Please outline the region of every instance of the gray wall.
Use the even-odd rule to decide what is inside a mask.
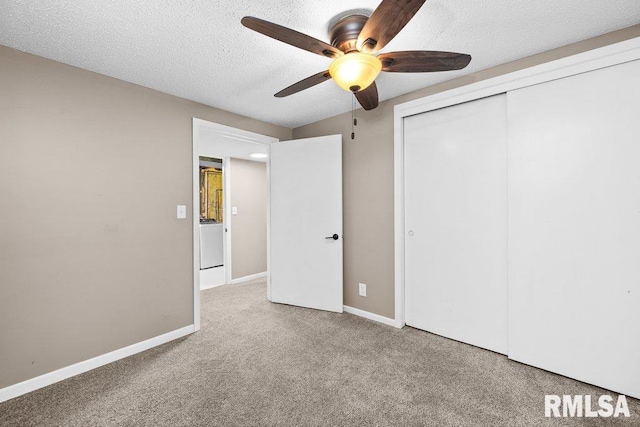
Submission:
[[[227,214],[231,221],[232,239],[232,280],[267,271],[267,186],[266,163],[231,158],[231,171],[231,206],[226,209]],[[231,207],[238,207],[238,215],[231,215]]]
[[[291,130],[250,119],[117,80],[0,46],[0,388],[130,345],[193,323],[192,221],[176,219],[176,204],[187,205],[189,219],[192,213],[192,116],[286,140],[291,138]]]
[[[398,104],[564,57],[635,37],[640,37],[640,24],[632,27],[482,71],[383,102],[378,108],[369,112],[358,110],[358,125],[356,129],[356,140],[351,141],[351,113],[347,113],[294,129],[293,136],[297,139],[339,133],[343,134],[343,187],[344,211],[344,304],[391,318],[395,316],[394,303],[393,154],[393,107]],[[367,283],[367,298],[358,296],[358,282]]]

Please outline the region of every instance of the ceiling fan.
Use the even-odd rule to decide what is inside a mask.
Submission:
[[[471,55],[450,52],[430,51],[398,51],[375,55],[390,42],[415,15],[426,0],[383,0],[370,17],[358,14],[346,16],[332,25],[329,31],[330,44],[291,29],[257,18],[248,16],[240,20],[244,26],[267,36],[310,52],[333,59],[328,70],[313,75],[290,86],[275,94],[275,97],[285,97],[309,88],[332,78],[342,89],[352,92],[365,110],[375,109],[378,105],[378,91],[374,81],[380,72],[432,72],[464,69],[471,61]]]

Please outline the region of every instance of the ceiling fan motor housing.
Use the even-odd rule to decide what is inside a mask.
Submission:
[[[329,32],[329,36],[332,46],[337,48],[346,53],[357,50],[356,46],[356,42],[362,29],[369,18],[363,15],[355,14],[344,17],[331,26]]]

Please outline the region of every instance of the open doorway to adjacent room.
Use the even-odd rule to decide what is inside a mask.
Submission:
[[[218,286],[256,279],[268,276],[269,214],[269,146],[278,139],[193,118],[193,205],[194,245],[193,249],[194,269],[194,316],[199,324],[199,291]]]

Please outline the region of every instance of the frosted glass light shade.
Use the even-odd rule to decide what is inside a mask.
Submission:
[[[352,52],[336,59],[331,64],[329,70],[330,75],[338,85],[345,90],[351,92],[356,92],[365,89],[372,84],[380,72],[382,67],[381,61],[376,57],[369,54],[358,52]]]

